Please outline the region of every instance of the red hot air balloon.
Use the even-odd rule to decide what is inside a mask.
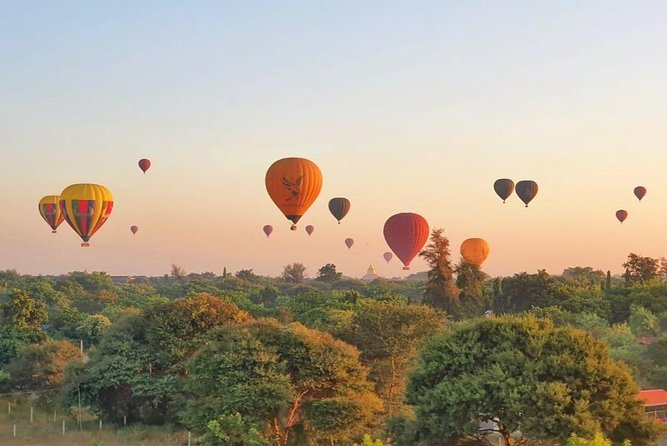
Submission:
[[[638,199],[640,202],[646,193],[646,188],[642,186],[638,186],[634,188],[634,194]]]
[[[348,248],[349,250],[354,244],[354,240],[351,238],[346,238],[345,240],[345,244]]]
[[[627,217],[629,213],[625,210],[617,210],[615,214],[617,219],[619,220],[622,224]]]
[[[383,231],[385,239],[391,249],[398,257],[404,265],[404,270],[408,270],[411,262],[416,256],[429,238],[429,226],[426,220],[420,215],[413,213],[400,213],[392,216],[385,222]]]
[[[139,168],[143,171],[144,175],[148,169],[149,169],[151,165],[151,161],[147,159],[142,159],[138,161]]]
[[[313,233],[315,228],[314,227],[313,225],[307,225],[305,228],[305,230],[308,234],[309,236]]]
[[[136,234],[137,233],[139,228],[137,227],[139,226],[133,225],[130,227],[130,231],[134,234]]]
[[[394,255],[390,252],[385,252],[383,255],[384,260],[388,263],[392,260],[393,256]]]
[[[271,234],[273,232],[273,228],[272,225],[266,225],[264,226],[263,227],[263,231],[267,237],[268,238]]]

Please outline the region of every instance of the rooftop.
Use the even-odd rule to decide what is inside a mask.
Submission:
[[[660,389],[648,389],[639,391],[638,398],[644,402],[644,406],[646,407],[662,405],[667,405],[667,391]]]

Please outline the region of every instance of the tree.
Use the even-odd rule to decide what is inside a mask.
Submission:
[[[83,356],[78,348],[66,340],[56,341],[50,340],[40,344],[27,345],[12,362],[5,368],[11,376],[12,385],[17,388],[27,390],[53,389],[61,386],[64,380],[64,371],[67,366],[74,362],[82,363]]]
[[[301,263],[292,263],[292,264],[284,266],[283,272],[281,278],[284,281],[290,283],[302,283],[305,277],[306,267]]]
[[[325,333],[309,329],[297,323],[283,325],[271,320],[260,320],[236,326],[222,327],[213,332],[208,342],[189,363],[191,374],[186,383],[189,396],[183,418],[185,424],[199,431],[203,430],[202,422],[218,416],[239,413],[244,420],[261,427],[263,435],[275,445],[317,444],[324,439],[329,445],[360,435],[373,418],[381,406],[366,377],[366,369],[360,364],[357,350]]]
[[[626,367],[610,358],[605,344],[595,340],[590,334],[570,327],[556,328],[550,321],[529,316],[506,316],[463,322],[450,331],[435,337],[423,351],[417,369],[411,377],[407,395],[408,402],[414,406],[416,417],[402,437],[403,444],[443,444],[447,441],[481,437],[480,423],[485,423],[484,432],[497,432],[503,437],[507,446],[525,444],[527,440],[566,440],[572,433],[582,436],[592,436],[599,431],[614,441],[630,439],[637,445],[649,444],[656,438],[656,428],[646,416],[641,403],[636,399],[638,389]],[[520,431],[521,436],[515,440],[511,435]]]
[[[232,414],[219,416],[215,419],[210,421],[206,424],[206,430],[204,434],[203,443],[204,446],[267,446],[268,442],[259,431],[256,426],[243,419],[239,412]]]
[[[318,271],[318,275],[316,278],[316,280],[327,282],[334,282],[341,279],[342,273],[336,271],[336,267],[333,263],[328,263],[320,268]]]
[[[454,274],[450,259],[449,240],[443,235],[444,229],[434,229],[431,234],[431,240],[425,249],[421,251],[419,255],[424,258],[430,268],[428,272],[428,279],[424,293],[424,302],[437,308],[443,309],[449,314],[453,316],[458,315],[459,307],[459,291],[456,287],[454,279]]]
[[[339,330],[334,334],[359,349],[363,363],[370,368],[370,378],[376,383],[375,390],[385,403],[385,413],[390,416],[397,414],[403,407],[407,372],[417,355],[419,349],[425,341],[443,328],[445,323],[445,315],[426,305],[407,305],[394,302],[380,302],[364,299],[358,307],[350,323],[338,326]]]
[[[15,290],[10,293],[10,301],[3,306],[5,320],[20,330],[35,332],[41,331],[41,326],[46,322],[48,315],[46,305],[33,299],[26,291],[20,290]]]
[[[564,289],[550,276],[543,270],[539,270],[537,274],[529,274],[524,272],[513,276],[504,278],[502,282],[502,290],[499,295],[495,297],[494,304],[494,310],[499,313],[517,313],[526,311],[534,307],[562,306],[566,301],[568,296],[564,293]]]
[[[253,271],[253,269],[243,269],[238,271],[235,275],[237,278],[251,282],[252,282],[259,278]]]
[[[623,276],[627,284],[644,283],[649,281],[658,277],[659,264],[659,260],[649,257],[644,257],[630,252],[626,262],[621,265],[626,269]]]
[[[630,310],[630,316],[628,322],[631,330],[634,335],[643,337],[654,336],[657,334],[658,324],[658,319],[651,311],[640,305],[631,305]]]
[[[463,258],[455,268],[456,274],[456,286],[460,291],[458,316],[468,318],[481,316],[485,310],[484,291],[484,283],[488,276],[481,270],[479,266],[468,263]]]

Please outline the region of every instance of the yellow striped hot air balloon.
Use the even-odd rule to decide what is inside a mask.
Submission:
[[[58,227],[64,219],[59,206],[59,195],[49,195],[44,197],[39,201],[38,208],[41,216],[52,229],[52,233],[56,233]]]
[[[107,220],[113,208],[113,197],[110,191],[106,187],[96,184],[73,184],[64,189],[60,196],[60,209],[66,221],[83,240],[81,246],[85,247],[89,246],[89,240],[95,233]]]

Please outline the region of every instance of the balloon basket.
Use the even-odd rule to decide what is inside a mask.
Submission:
[[[52,230],[52,234],[56,234],[58,232],[56,230]]]
[[[401,269],[405,270],[409,270],[411,269],[407,266],[405,266]]]
[[[83,242],[85,243],[81,243],[81,247],[90,247],[90,243],[88,242]]]
[[[290,230],[295,231],[297,230],[297,227],[294,223],[290,228]]]

